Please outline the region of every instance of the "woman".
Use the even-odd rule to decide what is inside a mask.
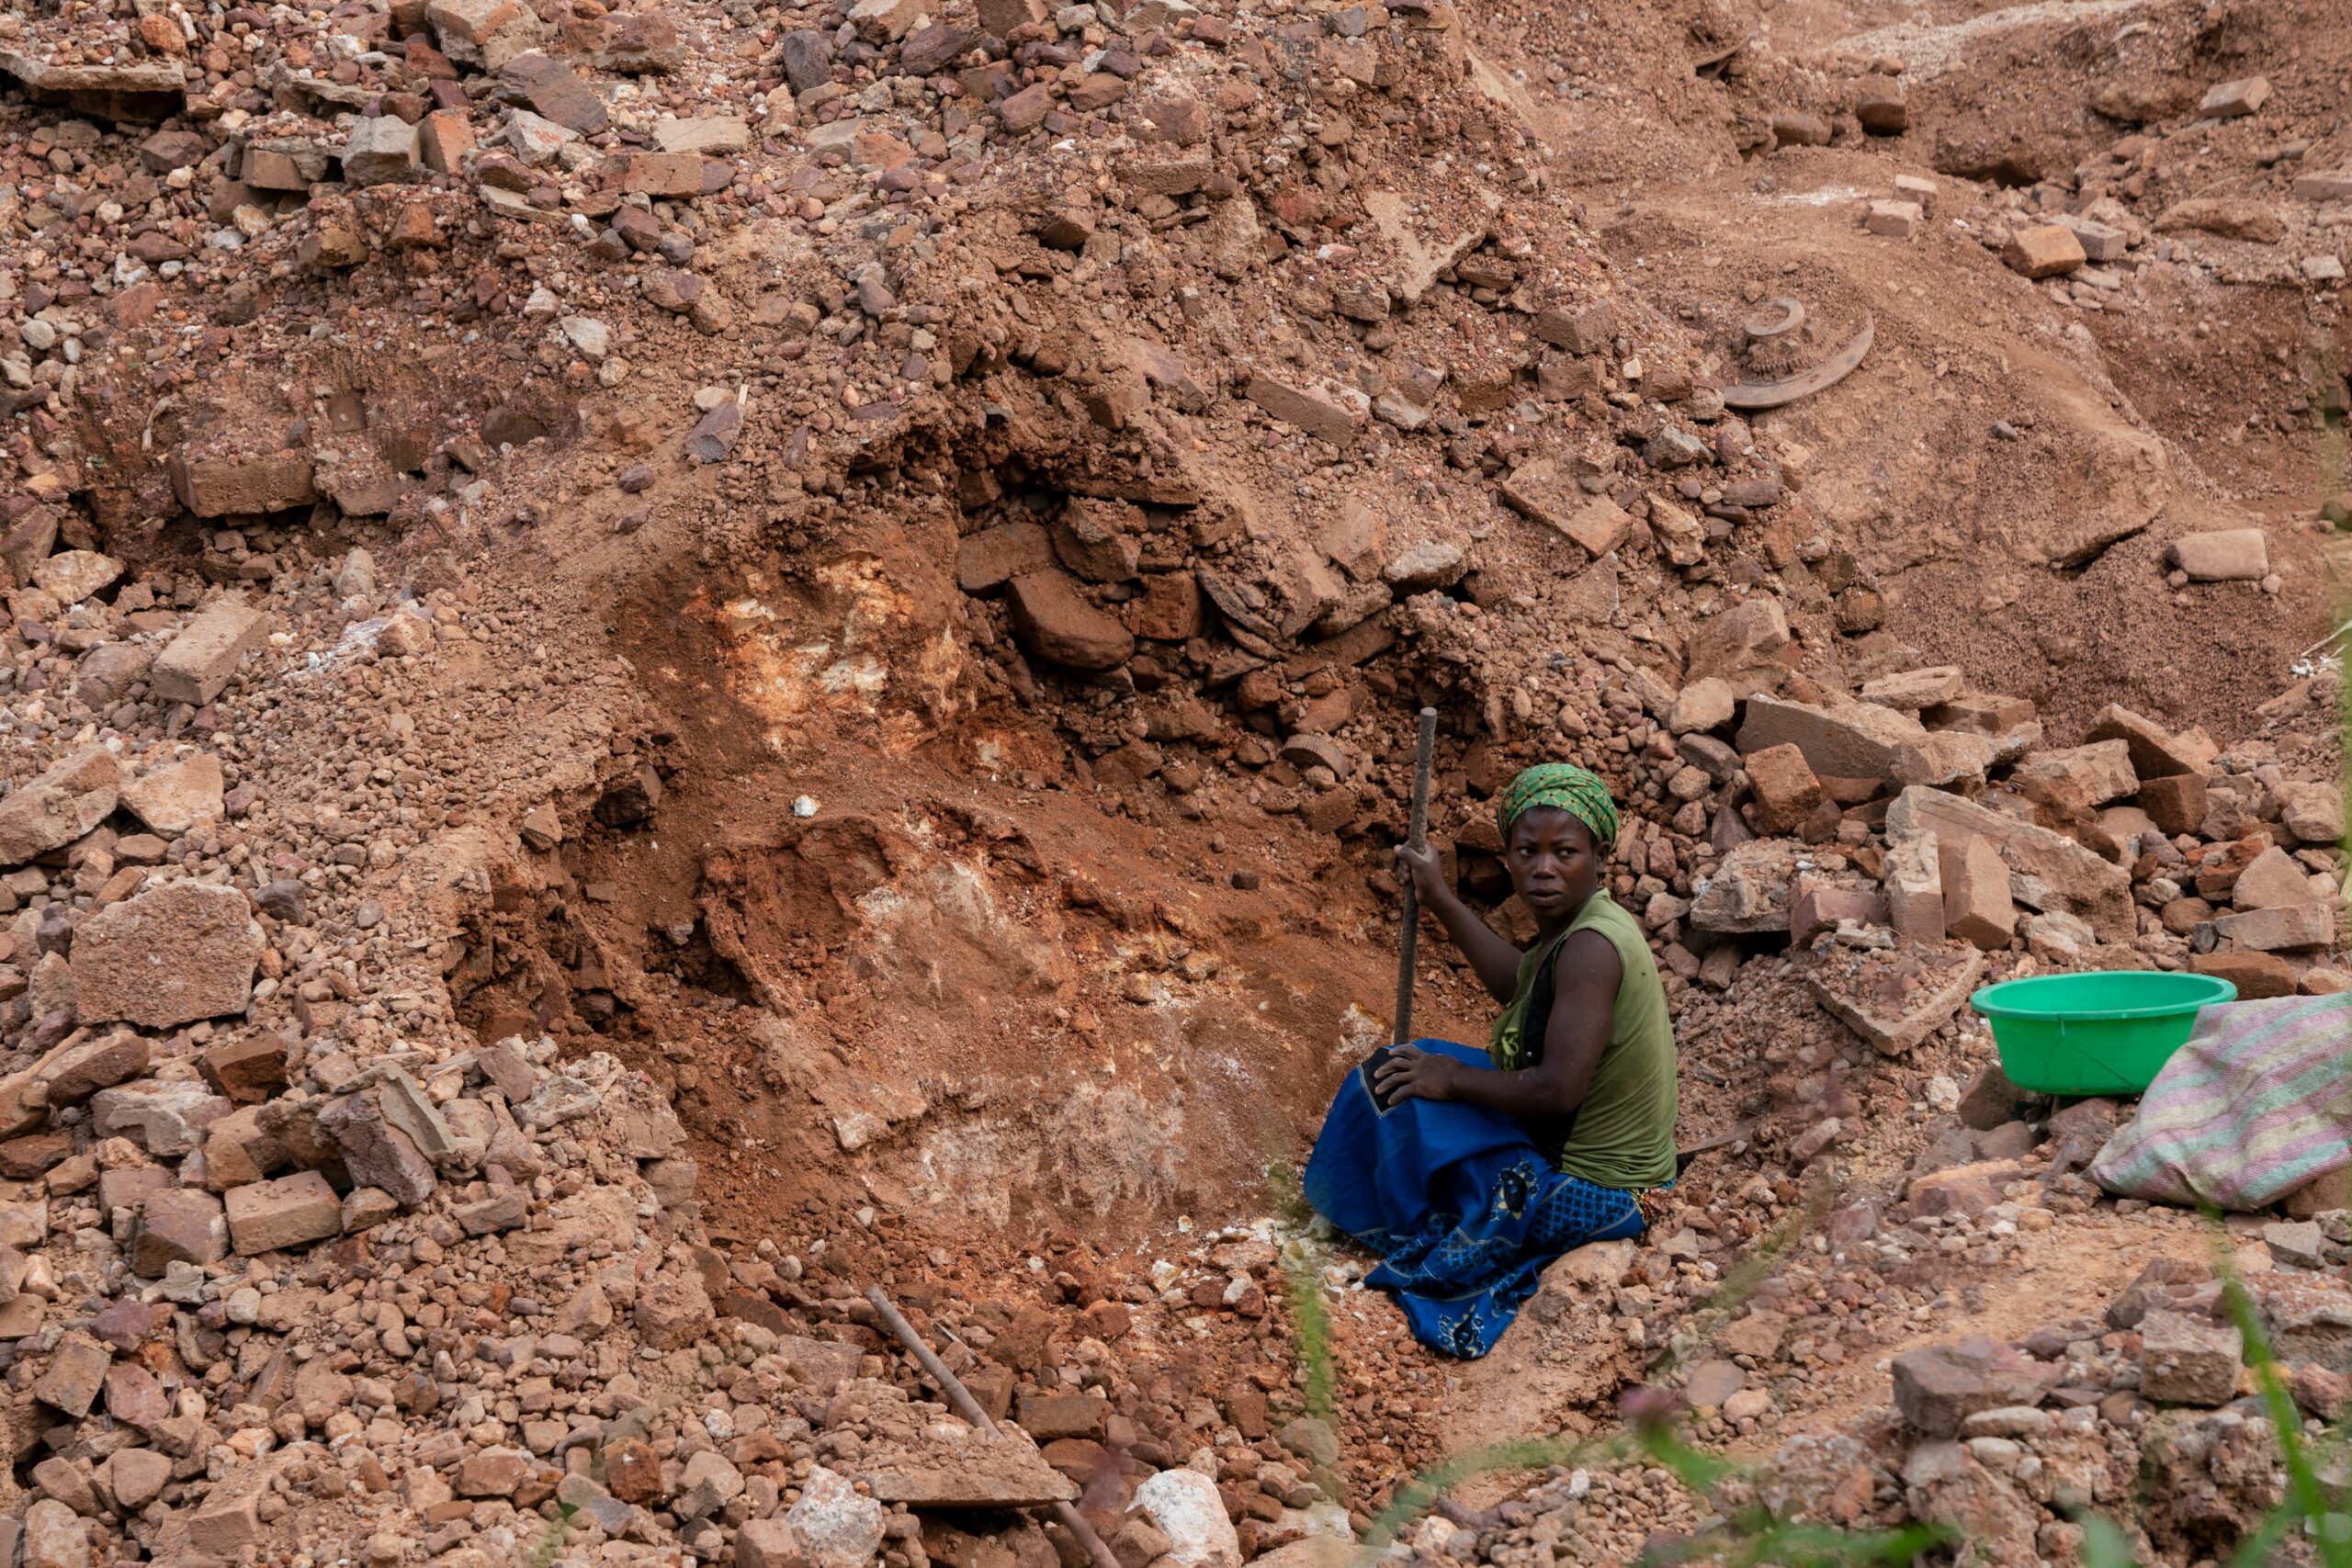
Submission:
[[[1675,1178],[1676,1059],[1665,993],[1639,924],[1600,886],[1619,818],[1605,784],[1584,768],[1549,763],[1523,771],[1498,797],[1498,820],[1512,886],[1539,922],[1536,942],[1522,953],[1469,909],[1445,884],[1435,851],[1396,850],[1423,908],[1434,913],[1502,1009],[1487,1052],[1433,1039],[1383,1050],[1342,1084],[1306,1171],[1306,1194],[1317,1211],[1385,1259],[1366,1282],[1396,1292],[1417,1338],[1464,1358],[1481,1356],[1495,1343],[1551,1259],[1589,1242],[1638,1235],[1646,1226],[1642,1202]]]

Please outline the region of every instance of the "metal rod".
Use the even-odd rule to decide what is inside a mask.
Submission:
[[[936,1355],[877,1285],[865,1292],[867,1301],[929,1377],[944,1390],[956,1410],[970,1424],[994,1436],[1000,1429],[958,1379]],[[1084,1546],[1097,1568],[1124,1568],[1109,1547],[1071,1502],[1057,1501],[1050,1506],[1057,1519]]]
[[[1412,1039],[1411,1025],[1419,928],[1419,909],[1416,885],[1408,874],[1403,890],[1402,930],[1396,997],[1391,1044],[1402,1044]],[[1408,842],[1416,853],[1426,848],[1429,797],[1437,716],[1434,707],[1424,707],[1419,711]]]
[[[2296,657],[2298,660],[2307,658],[2352,630],[2352,621],[2347,621],[2321,639],[2300,652]]]

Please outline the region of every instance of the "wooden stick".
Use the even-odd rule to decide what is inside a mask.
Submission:
[[[946,1393],[952,1405],[968,1423],[994,1436],[999,1430],[996,1424],[878,1287],[869,1287],[865,1296],[881,1318],[924,1371]],[[1057,1501],[1051,1505],[1056,1518],[1085,1547],[1097,1568],[1124,1568],[1109,1547],[1071,1502]]]
[[[1391,1044],[1404,1044],[1410,1040],[1418,939],[1419,911],[1416,886],[1408,874],[1403,889],[1402,932],[1396,997]],[[1434,707],[1424,707],[1419,711],[1408,842],[1416,852],[1426,848],[1429,794],[1437,716]]]

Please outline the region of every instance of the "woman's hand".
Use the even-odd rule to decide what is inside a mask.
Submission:
[[[1454,1100],[1453,1086],[1462,1068],[1453,1058],[1404,1045],[1390,1047],[1390,1055],[1374,1075],[1373,1087],[1376,1100],[1385,1107],[1403,1099],[1421,1099],[1435,1101]]]
[[[1417,852],[1408,842],[1399,842],[1394,851],[1400,874],[1409,876],[1419,902],[1424,908],[1433,908],[1439,903],[1443,890],[1442,867],[1436,847],[1426,845]]]

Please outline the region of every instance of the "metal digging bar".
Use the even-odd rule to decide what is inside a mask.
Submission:
[[[996,1424],[878,1287],[869,1287],[865,1296],[881,1318],[931,1379],[944,1390],[956,1410],[969,1423],[994,1436],[999,1430]],[[1055,1517],[1086,1548],[1097,1568],[1124,1568],[1107,1544],[1070,1502],[1057,1501],[1051,1505]]]

